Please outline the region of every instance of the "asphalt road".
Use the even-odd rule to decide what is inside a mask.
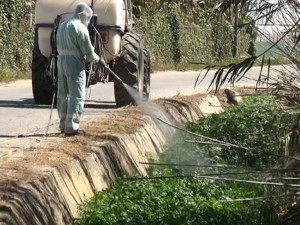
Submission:
[[[0,84],[0,138],[3,137],[23,134],[44,133],[49,122],[51,107],[43,105],[36,105],[33,100],[31,85],[31,80],[16,81],[18,82]],[[151,86],[150,101],[154,99],[174,96],[179,94],[184,95],[191,95],[199,92],[204,93],[206,92],[214,72],[212,71],[208,74],[207,78],[194,88],[195,82],[199,75],[199,71],[191,71],[181,72],[170,71],[166,72],[152,73]],[[120,110],[115,107],[113,83],[108,83],[104,84],[100,83],[93,86],[87,92],[86,109],[82,117],[84,122],[84,115],[91,115],[111,112],[113,110]],[[247,73],[247,77],[252,79],[243,79],[236,84],[240,87],[247,86],[252,86],[256,84],[255,80],[260,72],[260,68],[253,68]],[[58,118],[56,108],[52,112],[51,127],[54,128],[58,126]],[[272,74],[278,74],[279,66],[272,69]],[[200,77],[202,79],[204,72],[202,72]],[[263,74],[267,74],[265,68]]]

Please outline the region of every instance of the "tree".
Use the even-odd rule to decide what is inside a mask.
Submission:
[[[255,62],[261,60],[262,67],[267,60],[270,66],[270,57],[268,60],[266,54],[275,48],[280,54],[290,61],[297,71],[300,67],[300,61],[297,59],[299,55],[300,51],[298,46],[300,41],[299,27],[300,17],[300,3],[296,0],[278,0],[278,2],[262,0],[218,0],[215,5],[211,16],[222,16],[231,12],[235,8],[240,7],[241,18],[246,17],[251,19],[240,24],[237,26],[242,27],[258,21],[264,25],[278,25],[282,28],[280,32],[278,32],[275,39],[269,38],[267,32],[262,30],[257,30],[258,34],[266,39],[271,45],[263,52],[258,55],[251,54],[251,56],[241,62],[223,66],[208,66],[207,69],[216,68],[217,70],[212,80],[211,85],[214,84],[216,88],[216,92],[223,85],[229,82],[235,83],[244,76],[249,69],[253,66]],[[291,73],[288,79],[286,74],[284,74],[281,80],[274,81],[270,87],[274,93],[279,93],[279,91],[298,90],[300,87],[294,87],[295,84],[300,81],[299,76],[292,76]],[[257,33],[253,31],[253,38],[256,38]],[[260,74],[258,79],[262,79],[262,74]],[[293,81],[294,82],[285,82],[288,80]]]

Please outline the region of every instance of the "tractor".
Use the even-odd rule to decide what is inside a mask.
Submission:
[[[132,104],[135,105],[148,100],[150,92],[150,78],[151,66],[150,51],[144,48],[142,36],[132,31],[135,23],[133,19],[132,4],[130,0],[37,0],[35,8],[35,27],[34,44],[32,58],[32,90],[35,103],[49,105],[54,104],[56,99],[57,85],[57,70],[56,63],[59,56],[57,52],[56,43],[56,36],[57,30],[60,24],[72,17],[77,4],[80,2],[86,2],[93,10],[93,16],[88,27],[92,44],[94,45],[95,52],[104,59],[97,63],[86,63],[87,87],[99,83],[114,82],[114,91],[116,106],[120,107]],[[133,99],[128,93],[126,86],[131,88],[135,93]],[[115,76],[110,77],[110,70]]]

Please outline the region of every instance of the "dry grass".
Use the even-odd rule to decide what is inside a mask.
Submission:
[[[103,138],[116,139],[113,137],[117,134],[123,134],[121,133],[131,134],[137,131],[138,127],[140,127],[145,119],[145,115],[136,107],[131,107],[111,114],[104,117],[93,117],[90,119],[88,124],[83,125],[83,128],[87,133],[88,138],[93,139],[98,138],[102,139]]]
[[[125,134],[131,134],[137,131],[143,122],[145,115],[136,107],[131,107],[103,116],[104,115],[92,116],[88,121],[90,122],[82,124],[82,128],[86,131],[87,135],[84,137],[75,136],[66,138],[60,137],[43,137],[35,138],[35,142],[31,141],[34,145],[25,148],[23,142],[31,142],[27,139],[18,139],[18,144],[20,147],[15,154],[5,160],[0,160],[0,178],[1,182],[10,182],[19,180],[28,181],[35,179],[42,175],[45,168],[56,168],[68,166],[72,160],[85,157],[92,152],[91,143],[94,141],[112,141],[117,139],[119,135]],[[17,145],[14,140],[14,145]]]
[[[87,135],[84,137],[78,137],[76,136],[67,138],[57,137],[43,137],[35,138],[35,142],[27,139],[18,139],[19,149],[20,154],[14,155],[5,159],[0,160],[0,180],[4,182],[20,180],[26,181],[34,179],[41,175],[50,168],[56,168],[68,166],[72,160],[86,157],[89,153],[93,152],[92,145],[96,140],[100,146],[102,141],[104,145],[108,141],[112,141],[117,140],[120,135],[125,134],[133,134],[142,126],[146,119],[146,116],[140,107],[129,107],[104,115],[98,115],[88,116],[85,123],[82,123],[82,129],[86,131]],[[171,99],[159,99],[153,102],[163,108],[170,107],[170,101],[173,101],[174,107],[178,107],[178,105],[196,102],[203,98],[206,94],[199,94],[191,96],[177,96]],[[29,148],[24,146],[24,141],[32,144]],[[219,100],[224,101],[222,94],[219,94]],[[15,141],[13,145],[17,145]],[[249,93],[247,90],[245,93]]]

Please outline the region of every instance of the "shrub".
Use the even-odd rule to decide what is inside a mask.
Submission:
[[[227,187],[198,179],[176,179],[142,180],[126,180],[122,179],[117,181],[112,188],[96,195],[93,200],[80,207],[81,214],[82,218],[74,223],[77,225],[115,225],[119,224],[156,225],[228,225],[236,224],[245,225],[263,225],[270,224],[275,225],[275,223],[265,223],[267,216],[262,213],[266,205],[263,201],[252,203],[239,202],[231,203],[221,203],[217,201],[222,200],[236,198],[243,198],[258,195],[251,190],[234,184]]]
[[[209,146],[201,144],[197,148],[206,149],[210,158],[218,159],[219,163],[224,162],[231,164],[244,165],[258,168],[261,167],[268,167],[276,165],[283,161],[284,151],[284,136],[292,129],[293,121],[288,116],[287,111],[283,110],[283,106],[277,101],[270,97],[248,97],[240,105],[229,109],[219,115],[213,115],[196,123],[191,123],[187,125],[187,129],[196,133],[230,143],[248,148],[249,150],[236,147],[217,146],[213,145]]]
[[[272,177],[272,174],[268,174],[261,170],[257,173],[253,170],[249,170],[249,166],[255,169],[262,167],[278,166],[280,162],[275,155],[282,154],[283,136],[290,130],[292,125],[298,118],[287,112],[279,102],[270,97],[249,97],[236,107],[230,108],[222,114],[214,115],[194,123],[190,123],[187,127],[191,131],[227,142],[251,148],[251,152],[232,147],[199,144],[189,145],[184,141],[190,136],[186,135],[180,136],[171,144],[169,148],[160,158],[160,162],[175,163],[172,167],[164,165],[150,167],[148,171],[150,178],[137,178],[119,179],[110,189],[98,194],[90,201],[80,207],[81,217],[75,224],[80,225],[108,224],[112,225],[121,224],[137,224],[174,225],[179,224],[196,225],[230,225],[234,224],[245,225],[276,225],[278,212],[282,211],[292,200],[293,190],[286,187],[280,187],[254,184],[256,180],[265,180],[266,176]],[[228,163],[235,164],[235,167],[213,168],[211,165],[216,163]],[[201,179],[199,175],[214,176],[221,180],[211,181]],[[233,176],[236,180],[222,182],[222,178],[229,178]],[[188,169],[184,169],[178,163],[189,165]],[[238,180],[247,180],[253,183],[238,182]],[[191,164],[198,164],[200,169],[196,169]],[[230,201],[238,198],[240,201]],[[280,179],[277,173],[276,179]]]
[[[31,62],[31,51],[33,43],[33,27],[31,27],[30,19],[31,13],[31,7],[30,1],[34,6],[34,1],[18,0],[13,0],[9,1],[4,1],[0,6],[0,46],[1,50],[0,59],[0,69],[5,69],[3,68],[18,70],[28,70],[30,66]]]

